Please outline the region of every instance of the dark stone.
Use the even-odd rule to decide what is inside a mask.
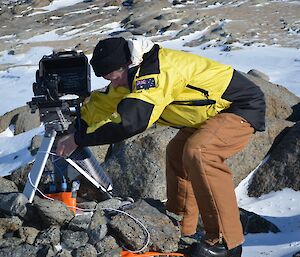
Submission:
[[[37,236],[38,235],[40,231],[35,228],[31,227],[21,227],[18,231],[18,233],[19,237],[25,241],[25,243],[33,245]]]
[[[23,239],[15,237],[10,237],[8,238],[1,238],[0,241],[0,248],[13,248],[22,244],[24,241]],[[1,250],[0,253],[1,255]]]
[[[97,209],[94,213],[91,219],[90,226],[89,224],[89,229],[92,229],[96,228],[100,225],[106,225],[107,223],[107,219],[103,210],[99,209]]]
[[[244,235],[248,234],[249,233],[266,233],[271,232],[276,233],[280,232],[279,228],[275,225],[262,217],[252,212],[247,211],[241,208],[240,209],[240,214],[241,222],[243,227],[243,231]]]
[[[116,198],[111,198],[113,199],[109,199],[98,203],[96,207],[97,211],[100,211],[108,208],[112,208],[117,209],[121,207],[123,203],[120,199]]]
[[[21,167],[12,172],[11,176],[10,174],[10,179],[16,184],[20,192],[23,192],[25,185],[28,180],[28,175],[32,168],[33,164],[32,163],[27,165],[26,165],[23,167]],[[49,171],[53,170],[53,165],[50,159],[48,159],[46,163],[46,165],[44,169],[43,174],[40,181],[39,188],[40,189],[43,191],[45,188],[44,184],[45,186],[49,181],[49,176],[46,175],[50,172]]]
[[[300,257],[300,251],[296,253],[291,257]]]
[[[82,231],[78,231],[76,232],[69,230],[62,230],[61,233],[61,243],[69,249],[69,250],[78,248],[82,246],[86,245],[89,239],[87,233]]]
[[[97,209],[94,213],[91,220],[88,231],[89,241],[92,245],[95,245],[96,244],[106,236],[108,230],[107,227],[107,219],[105,215],[103,210],[97,208]]]
[[[117,248],[112,250],[111,250],[107,252],[101,254],[100,256],[103,257],[119,257],[121,256],[122,248]]]
[[[41,245],[49,245],[51,244],[53,246],[58,245],[60,242],[60,227],[58,226],[53,226],[40,232],[36,238],[35,243],[36,246]]]
[[[91,218],[92,216],[89,212],[88,214],[78,215],[73,218],[70,222],[68,226],[69,229],[75,231],[82,231],[87,230],[91,221]]]
[[[79,202],[77,203],[77,207],[84,209],[88,209],[88,210],[92,211],[96,208],[97,202],[93,201],[89,201],[87,202]]]
[[[93,229],[89,229],[87,232],[89,237],[89,243],[93,245],[97,244],[100,241],[106,236],[108,229],[106,224],[102,224],[104,225],[100,225]]]
[[[37,209],[42,220],[46,226],[57,225],[62,225],[69,222],[74,216],[74,214],[65,204],[60,201],[54,200],[55,201],[50,201],[46,199],[42,199],[36,196],[34,199],[34,205]]]
[[[247,74],[251,75],[252,76],[260,78],[264,80],[268,81],[270,80],[269,76],[260,71],[254,69],[250,69],[252,70],[249,70]]]
[[[300,122],[297,122],[292,128],[288,129],[285,135],[284,134],[279,143],[273,147],[269,159],[262,165],[259,168],[253,175],[248,188],[248,195],[252,197],[258,197],[262,195],[262,194],[266,194],[272,191],[277,191],[281,190],[285,188],[291,188],[297,191],[300,191],[300,160],[298,157],[300,153]]]
[[[150,240],[148,246],[144,249],[146,250],[164,252],[176,252],[178,249],[178,244],[180,237],[180,232],[179,227],[175,226],[167,215],[161,212],[157,209],[153,207],[144,200],[138,200],[132,209],[125,211],[139,220],[147,229],[150,235]],[[128,246],[128,248],[135,250],[139,250],[143,248],[149,238],[146,232],[139,223],[126,215],[122,214],[118,214],[112,217],[112,220],[108,223],[114,232],[114,234],[121,238]]]
[[[69,251],[64,249],[63,248],[60,252],[55,255],[55,257],[72,257],[71,251]]]
[[[72,251],[72,256],[75,257],[95,257],[97,256],[97,252],[95,248],[95,247],[90,244],[86,244],[86,245],[80,247]]]
[[[110,236],[107,236],[105,237],[95,245],[96,250],[101,254],[107,252],[111,251],[112,250],[120,248],[116,241],[114,237]]]
[[[28,204],[26,205],[27,209],[27,212],[25,216],[24,217],[24,221],[23,225],[26,226],[33,227],[39,230],[41,230],[48,226],[49,225],[45,225],[40,215],[39,216],[39,212],[37,208],[37,207],[32,204]]]
[[[15,247],[9,247],[1,249],[0,250],[0,256],[3,257],[36,257],[39,250],[39,248],[31,245],[26,244],[22,244]]]
[[[0,211],[11,216],[17,216],[24,217],[26,213],[27,210],[26,205],[28,203],[28,199],[23,194],[19,193],[10,193],[8,194],[0,194]]]
[[[10,232],[14,232],[21,228],[22,224],[22,221],[16,216],[11,216],[13,217],[5,218],[0,218],[0,237],[4,235],[6,233]]]
[[[36,155],[42,142],[43,137],[39,135],[37,135],[33,137],[31,141],[31,143],[29,147],[29,151],[30,151],[32,156]]]
[[[0,193],[7,193],[18,192],[18,189],[14,182],[5,178],[1,177],[0,178]]]
[[[57,251],[54,246],[50,245],[40,245],[39,250],[37,254],[37,257],[54,257],[56,255]]]
[[[107,157],[107,161],[103,162],[103,167],[112,179],[116,195],[125,197],[129,196],[135,199],[144,198],[153,198],[162,200],[166,198],[165,169],[165,148],[170,139],[174,136],[177,131],[176,129],[159,127],[158,129],[151,129],[139,135],[133,137],[115,145],[110,151],[110,155]],[[133,163],[132,160],[136,160]]]

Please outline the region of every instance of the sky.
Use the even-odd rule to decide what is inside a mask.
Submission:
[[[247,196],[247,186],[254,172],[242,181],[236,189],[238,203],[241,208],[257,213],[278,226],[281,232],[276,234],[270,233],[252,234],[246,235],[246,240],[243,249],[243,257],[290,257],[300,250],[300,193],[288,188],[278,192],[272,192],[259,198],[251,198]],[[229,52],[225,52],[220,48],[212,48],[204,50],[200,47],[183,47],[183,43],[197,37],[202,32],[200,31],[176,40],[166,41],[161,44],[165,47],[193,52],[233,66],[235,68],[244,72],[254,69],[260,70],[269,76],[271,82],[284,86],[300,97],[300,50],[295,48],[283,48],[279,46],[253,45]],[[32,98],[32,84],[35,79],[35,72],[38,67],[38,63],[42,56],[51,53],[53,49],[48,47],[34,47],[24,54],[10,55],[5,51],[0,53],[0,64],[12,64],[13,68],[0,71],[0,115],[17,107],[25,105]],[[27,150],[33,136],[37,134],[43,135],[43,126],[16,136],[13,135],[14,128],[10,127],[0,134],[0,175],[5,176],[17,168],[35,160]],[[67,34],[59,37],[53,30],[48,33],[31,38],[30,42],[40,42],[52,40],[62,40],[73,35]],[[43,11],[49,11],[77,3],[82,0],[55,0]],[[108,81],[95,77],[92,71],[91,83],[93,89],[100,88],[106,85]],[[117,23],[107,25],[103,33],[108,33],[119,28]]]

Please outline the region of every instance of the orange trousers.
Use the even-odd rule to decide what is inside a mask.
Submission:
[[[239,116],[231,113],[221,113],[206,121],[199,129],[189,128],[182,128],[167,146],[166,157],[167,197],[167,209],[172,212],[183,217],[181,224],[182,234],[187,235],[195,233],[198,221],[199,214],[200,214],[204,225],[205,233],[205,241],[212,245],[216,243],[221,239],[227,244],[229,250],[243,243],[244,239],[234,188],[232,174],[228,167],[224,162],[228,158],[232,156],[246,146],[254,132],[254,130],[249,123]]]

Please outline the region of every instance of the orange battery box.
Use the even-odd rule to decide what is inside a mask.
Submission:
[[[70,208],[70,210],[74,212],[75,215],[76,213],[76,197],[72,197],[72,192],[60,192],[58,193],[45,194],[49,197],[60,201],[61,201]]]

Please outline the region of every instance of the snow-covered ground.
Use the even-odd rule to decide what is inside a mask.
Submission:
[[[236,189],[239,206],[247,210],[252,211],[263,216],[278,226],[281,231],[280,233],[256,234],[247,235],[242,257],[291,257],[295,252],[300,251],[300,192],[296,192],[290,189],[286,189],[280,192],[273,192],[258,198],[250,198],[246,195],[248,182],[251,177],[251,173]],[[257,45],[251,46],[228,52],[223,51],[219,48],[211,48],[204,50],[200,47],[183,47],[183,43],[194,39],[195,33],[176,40],[166,41],[160,44],[166,47],[188,51],[214,59],[223,63],[230,64],[236,69],[246,72],[252,69],[260,70],[269,76],[271,81],[284,86],[300,97],[300,53],[299,49]],[[0,53],[0,64],[11,65],[7,70],[0,71],[0,115],[17,107],[25,105],[32,98],[32,84],[35,79],[35,72],[38,67],[38,63],[42,56],[51,53],[53,49],[46,47],[35,47],[23,54],[11,55],[6,51]],[[13,128],[9,128],[4,132],[0,133],[0,175],[5,176],[15,169],[33,160],[27,148],[33,135],[43,133],[43,127],[41,127],[13,137]],[[45,34],[32,38],[30,42],[59,40],[76,36],[75,34],[67,34],[59,37],[53,30]],[[78,3],[83,0],[55,0],[48,6],[43,8],[44,11],[50,11]],[[92,89],[100,88],[108,84],[104,79],[96,78],[92,72]],[[119,29],[115,23],[107,27],[107,31]]]

